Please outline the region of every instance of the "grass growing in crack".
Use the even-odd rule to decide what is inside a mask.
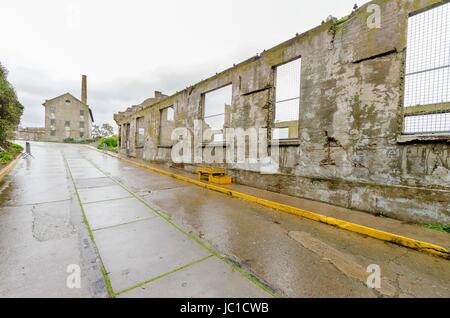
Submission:
[[[429,225],[425,225],[425,227],[434,230],[450,234],[450,224],[427,224]]]

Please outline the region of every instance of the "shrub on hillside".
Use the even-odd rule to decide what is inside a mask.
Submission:
[[[102,150],[117,151],[118,143],[118,136],[115,135],[107,138],[102,138],[101,137],[100,142],[97,148]]]
[[[0,146],[7,148],[7,140],[13,138],[13,134],[18,125],[20,121],[21,116],[23,112],[23,107],[19,101],[18,101],[16,93],[12,85],[8,82],[7,77],[7,71],[0,63]]]
[[[6,143],[6,147],[0,148],[0,165],[5,165],[7,164],[15,158],[23,151],[23,147],[19,145],[11,143]]]

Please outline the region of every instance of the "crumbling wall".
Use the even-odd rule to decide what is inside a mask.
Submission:
[[[425,7],[439,1],[380,0],[371,2],[342,20],[328,22],[264,52],[225,71],[141,110],[116,114],[115,118],[118,124],[131,123],[138,117],[145,115],[147,136],[145,147],[142,154],[131,153],[151,161],[170,161],[170,147],[159,146],[159,109],[174,105],[175,111],[175,127],[193,128],[194,120],[202,118],[201,97],[203,93],[231,83],[233,90],[231,128],[270,127],[273,110],[273,70],[275,66],[298,57],[302,57],[299,138],[296,142],[281,143],[280,156],[281,169],[279,174],[265,175],[250,168],[234,165],[224,165],[237,182],[269,190],[397,218],[408,221],[427,222],[450,222],[449,200],[450,196],[450,137],[424,141],[417,138],[403,142],[401,132],[403,114],[402,97],[406,42],[406,25],[408,13]],[[367,26],[367,20],[371,13],[367,11],[368,4],[378,4],[381,9],[381,29],[372,29]],[[195,165],[185,165],[186,170],[194,170]]]

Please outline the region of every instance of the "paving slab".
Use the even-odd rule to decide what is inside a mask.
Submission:
[[[109,276],[114,292],[119,292],[139,283],[144,282],[210,255],[210,253],[186,235],[160,217],[100,230],[94,232],[94,238]]]
[[[85,159],[67,159],[67,164],[68,164],[70,168],[89,168],[93,167],[92,163]]]
[[[182,298],[267,298],[272,296],[254,283],[242,275],[229,265],[215,256],[205,260],[139,287],[120,295],[121,298],[163,298],[167,297]]]
[[[105,177],[105,175],[96,168],[94,167],[90,168],[70,168],[71,173],[73,178],[75,179],[88,178],[94,178]]]
[[[110,186],[100,187],[95,188],[79,189],[78,192],[82,203],[86,203],[102,201],[131,197],[131,194],[120,186],[118,185],[114,185]]]
[[[153,212],[144,204],[135,197],[123,199],[84,204],[84,210],[88,220],[91,229],[94,230],[132,222],[158,216]]]
[[[75,187],[76,185],[77,189],[92,188],[109,186],[116,185],[116,183],[111,179],[107,177],[103,177],[99,178],[90,178],[74,179]]]
[[[64,172],[62,175],[52,176],[52,177],[41,175],[43,176],[34,176],[30,177],[21,175],[10,176],[10,182],[7,189],[0,193],[0,203],[4,206],[13,206],[33,204],[66,200],[70,199],[70,194],[67,187],[67,178]],[[21,164],[17,169],[22,169],[24,168]]]
[[[82,264],[78,236],[70,219],[70,201],[14,207],[0,207],[0,297],[91,297],[89,283],[86,275],[81,275],[81,289],[68,289],[66,284],[67,276],[67,266],[71,264]]]

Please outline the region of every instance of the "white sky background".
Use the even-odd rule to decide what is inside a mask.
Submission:
[[[65,1],[59,0],[0,0],[0,61],[9,71],[9,80],[15,87],[25,110],[22,120],[22,126],[44,126],[44,100],[69,92],[80,98],[81,74],[88,75],[88,103],[91,107],[97,124],[107,122],[114,124],[112,114],[152,96],[155,89],[169,95],[261,52],[318,25],[330,14],[339,18],[350,13],[355,3],[361,5],[368,1],[362,0],[255,0],[166,0],[162,1],[116,0]]]

